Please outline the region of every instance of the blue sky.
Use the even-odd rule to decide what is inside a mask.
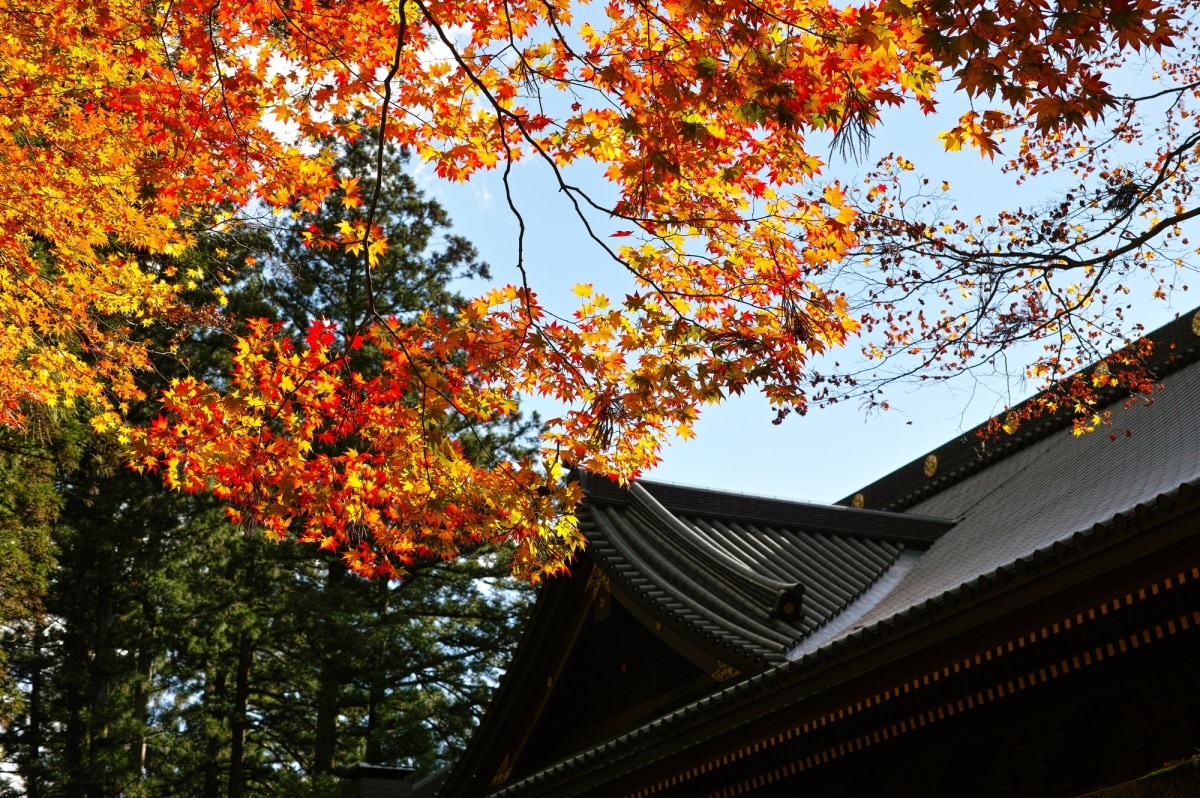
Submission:
[[[1029,394],[1017,375],[981,381],[968,378],[942,385],[897,385],[888,396],[892,410],[868,413],[853,403],[812,410],[806,417],[793,417],[773,426],[774,415],[761,395],[738,397],[705,411],[692,441],[676,442],[663,452],[663,463],[646,478],[809,501],[835,501],[966,431]],[[625,274],[588,239],[542,163],[522,162],[514,168],[515,199],[526,223],[525,261],[532,289],[556,311],[569,318],[576,301],[569,289],[584,281],[617,298],[629,290]],[[1055,183],[1018,187],[993,164],[973,152],[944,153],[936,138],[958,111],[927,119],[914,112],[903,110],[885,116],[863,165],[832,163],[827,173],[849,183],[889,150],[906,155],[930,180],[951,180],[951,194],[962,209],[982,213],[1007,207],[1036,205],[1053,197]],[[517,224],[506,205],[499,173],[487,173],[464,185],[446,184],[418,167],[419,184],[449,210],[457,231],[476,243],[498,283],[519,280],[515,267]],[[1185,295],[1170,306],[1145,299],[1143,321],[1152,328],[1189,309],[1192,299]],[[596,171],[581,166],[569,174],[569,180],[601,193],[606,190]],[[531,402],[526,405],[552,417],[556,411],[552,405]],[[479,291],[466,284],[463,291]]]

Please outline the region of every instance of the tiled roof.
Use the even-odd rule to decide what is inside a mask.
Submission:
[[[837,664],[857,651],[868,650],[906,627],[922,625],[952,604],[961,605],[1006,589],[1012,581],[1047,572],[1104,547],[1112,540],[1140,532],[1130,520],[1132,515],[1149,525],[1180,510],[1195,512],[1200,505],[1200,478],[1136,508],[1072,536],[1069,544],[1055,543],[975,578],[940,595],[865,625],[856,625],[852,634],[839,636],[810,657],[791,661],[720,688],[715,692],[488,793],[489,798],[511,798],[538,794],[589,770],[620,761],[643,761],[648,751],[665,745],[680,748],[698,744],[723,732],[722,718],[729,714],[744,718],[749,706],[759,707],[761,715],[784,706],[780,692],[799,683],[808,684],[813,674],[837,670]]]
[[[881,599],[844,628],[798,658],[743,679],[493,792],[493,798],[534,793],[606,763],[645,758],[646,752],[695,744],[720,731],[725,714],[776,710],[785,690],[815,683],[822,673],[837,671],[838,663],[940,618],[1072,566],[1119,543],[1144,536],[1180,513],[1195,513],[1200,506],[1200,344],[1200,326],[1184,319],[1156,333],[1166,356],[1156,367],[1164,387],[1150,407],[1114,405],[1113,439],[1103,431],[1077,438],[1061,419],[1046,419],[982,452],[976,439],[962,439],[935,450],[944,467],[935,477],[925,477],[922,459],[864,489],[869,500],[883,496],[878,506],[957,521],[952,531],[932,537],[928,549]],[[777,555],[761,535],[780,535],[790,544],[809,535],[831,535],[819,507],[771,508],[801,520],[792,525],[754,515],[768,510],[755,499],[641,483],[695,537],[710,535],[709,529],[737,530],[741,538],[718,537],[713,546],[752,571]],[[666,612],[684,613],[670,602],[697,597],[688,584],[676,584],[655,599]],[[856,554],[837,564],[868,585],[881,574]],[[643,553],[644,561],[676,561],[686,537],[681,529],[669,548]],[[780,581],[818,582],[811,574],[788,570],[780,557],[777,570],[760,572]],[[597,495],[598,518],[636,515],[631,509],[609,508],[607,498]],[[866,538],[887,551],[884,530],[895,514],[879,513],[879,535]],[[628,548],[639,526],[628,522],[616,531]],[[618,552],[602,554],[614,572],[621,568]],[[863,531],[867,516],[846,516]],[[811,633],[806,616],[796,630]],[[588,535],[604,536],[600,521]]]
[[[489,793],[490,798],[506,798],[535,794],[577,774],[605,764],[643,758],[645,749],[666,745],[676,747],[699,743],[721,733],[725,714],[744,715],[750,706],[761,707],[760,712],[770,712],[781,706],[781,690],[799,684],[809,685],[818,674],[837,671],[839,663],[911,628],[920,628],[949,610],[960,610],[973,603],[1076,562],[1120,540],[1141,534],[1153,525],[1180,512],[1195,512],[1200,505],[1200,477],[1157,496],[1151,497],[1085,529],[1080,530],[917,603],[898,608],[898,602],[891,600],[813,653],[733,683],[706,696]],[[1200,384],[1200,366],[1192,378]]]
[[[981,427],[946,443],[843,499],[837,504],[861,506],[900,512],[913,508],[926,499],[991,467],[1006,458],[1070,427],[1071,415],[1065,413],[1042,416],[1026,423],[1014,434],[992,439],[981,439],[976,433]],[[1147,336],[1155,344],[1152,353],[1141,364],[1161,381],[1179,371],[1187,369],[1200,359],[1200,309],[1155,331]],[[1121,389],[1101,389],[1099,405],[1116,405],[1128,400],[1129,394]],[[1124,426],[1117,420],[1112,429],[1123,434]],[[932,460],[933,476],[928,472]]]
[[[1182,487],[1200,484],[1200,366],[1194,366],[1164,378],[1153,405],[1115,409],[1114,438],[1102,431],[1075,437],[1068,427],[1037,441],[915,505],[912,512],[958,518],[958,525],[929,549],[895,591],[857,623],[860,628],[926,602],[964,584],[996,572],[1040,550],[1048,549],[1143,505],[1159,505],[1162,498],[1176,495]]]
[[[593,477],[585,481],[586,508],[581,520],[590,555],[605,574],[657,619],[690,633],[710,648],[764,664],[781,661],[795,643],[833,618],[884,574],[907,545],[925,548],[952,525],[948,522],[924,517],[760,498],[640,481],[623,490]]]
[[[937,598],[963,585],[991,577],[1040,551],[1059,546],[1140,507],[1161,505],[1163,501],[1200,483],[1200,323],[1200,314],[1181,319],[1155,332],[1157,363],[1149,364],[1162,379],[1151,403],[1137,401],[1127,407],[1114,395],[1112,427],[1077,437],[1064,418],[1048,418],[1027,432],[997,441],[984,450],[973,436],[940,448],[938,452],[963,451],[956,471],[936,480],[908,480],[918,487],[890,501],[891,507],[906,506],[910,512],[957,519],[956,528],[933,545],[896,589],[847,631],[860,629]],[[889,477],[863,490],[869,494],[893,479]],[[911,473],[921,467],[919,460],[899,470]]]

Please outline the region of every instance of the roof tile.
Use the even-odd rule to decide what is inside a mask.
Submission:
[[[908,543],[934,540],[951,525],[935,519],[766,499],[640,481],[623,490],[594,478],[585,479],[588,501],[581,519],[591,555],[600,568],[657,617],[663,618],[694,639],[703,640],[720,648],[713,656],[729,651],[763,664],[782,661],[796,642],[828,622],[886,572]],[[888,528],[897,530],[893,539],[888,538]]]

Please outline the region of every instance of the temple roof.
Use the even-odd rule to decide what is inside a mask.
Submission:
[[[782,661],[794,644],[836,616],[886,572],[906,547],[926,548],[953,525],[948,521],[920,516],[770,499],[642,481],[621,490],[608,481],[584,477],[586,505],[580,522],[588,541],[588,553],[616,586],[661,622],[668,622],[703,646],[713,646],[736,659],[765,663]]]
[[[936,474],[922,479],[912,477],[929,456],[906,466],[908,490],[890,498],[887,508],[956,519],[955,529],[930,548],[896,590],[864,616],[849,631],[865,628],[984,580],[995,580],[1018,563],[1074,545],[1123,520],[1172,505],[1181,494],[1188,496],[1200,483],[1200,365],[1200,312],[1193,318],[1184,318],[1154,333],[1160,390],[1149,401],[1111,395],[1112,427],[1076,436],[1066,418],[1046,418],[1025,431],[989,444],[972,434],[932,452],[942,465]],[[866,501],[901,482],[892,474],[860,491]]]
[[[740,719],[799,703],[844,678],[846,666],[870,654],[875,665],[927,645],[949,629],[1035,605],[1042,592],[1104,576],[1130,552],[1153,552],[1185,533],[1174,519],[1200,512],[1200,313],[1157,330],[1153,370],[1163,386],[1150,403],[1111,393],[1112,427],[1076,437],[1066,416],[1047,416],[1000,440],[968,433],[857,492],[833,507],[644,482],[622,490],[603,480],[585,480],[586,507],[580,518],[589,541],[587,555],[614,587],[664,628],[760,665],[710,692],[491,790],[489,797],[533,794],[567,785],[603,784],[603,773],[629,767],[652,749],[657,757],[711,740]],[[532,653],[523,645],[517,667],[527,670]]]

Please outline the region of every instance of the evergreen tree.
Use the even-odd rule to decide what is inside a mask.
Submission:
[[[275,687],[261,708],[265,726],[291,730],[286,737],[312,756],[303,770],[319,777],[360,759],[379,762],[409,759],[430,766],[444,759],[449,748],[464,741],[485,698],[487,677],[498,669],[497,641],[514,641],[519,614],[513,607],[527,591],[506,576],[508,569],[501,551],[481,550],[457,563],[413,562],[403,583],[369,583],[347,573],[333,555],[311,558],[314,568],[290,595],[288,627],[305,632],[293,640],[302,656],[270,658],[266,674]],[[449,313],[463,299],[450,288],[453,280],[487,276],[487,269],[465,238],[449,234],[449,220],[439,205],[422,198],[412,178],[400,168],[401,155],[390,152],[375,214],[388,232],[390,246],[367,282],[360,260],[339,247],[313,249],[302,244],[304,233],[332,239],[345,213],[339,192],[330,197],[319,214],[302,214],[275,248],[264,275],[261,294],[294,333],[303,332],[312,320],[324,317],[350,333],[373,313],[404,318],[431,307]],[[478,459],[488,459],[519,454],[535,424],[518,420],[481,429],[463,430],[465,443]],[[339,163],[346,174],[364,174],[377,149],[366,139],[347,148]],[[359,352],[357,368],[370,372],[370,350]],[[367,184],[360,193],[371,198],[375,187]],[[284,665],[306,662],[307,671]]]
[[[14,705],[4,728],[5,753],[33,796],[232,796],[333,793],[338,770],[357,761],[440,763],[468,736],[515,638],[529,590],[509,580],[504,552],[488,549],[455,563],[416,562],[404,582],[368,582],[348,573],[337,558],[288,541],[278,545],[228,522],[209,499],[171,493],[123,468],[109,442],[91,437],[78,446],[77,465],[63,461],[51,470],[49,507],[62,507],[57,523],[44,523],[44,547],[57,546],[59,560],[47,585],[31,581],[32,591],[45,593],[45,612],[4,641],[24,705]],[[397,153],[389,153],[377,213],[393,244],[368,282],[359,261],[336,249],[305,248],[303,234],[331,235],[343,211],[337,195],[317,214],[303,215],[272,237],[259,232],[204,237],[182,267],[215,275],[229,271],[222,262],[252,254],[260,266],[227,293],[233,317],[273,316],[298,333],[314,318],[331,318],[350,331],[370,313],[403,316],[431,306],[448,310],[461,300],[450,284],[457,279],[487,275],[469,242],[451,234],[443,209],[421,196]],[[151,381],[167,381],[182,368],[218,372],[230,342],[228,334],[162,342],[183,356],[165,360]],[[464,431],[466,443],[481,458],[503,458],[526,447],[535,422],[517,420],[502,426]],[[17,506],[23,495],[8,480],[0,484],[0,534],[7,535],[8,501],[14,517],[34,517]],[[376,150],[367,141],[347,147],[342,165],[356,172]],[[46,571],[52,557],[30,557]],[[371,351],[357,355],[369,369]]]
[[[43,410],[33,415],[26,435],[0,431],[0,643],[0,752],[25,774],[25,795],[38,798],[42,782],[50,772],[43,756],[47,749],[45,668],[55,655],[55,641],[47,632],[45,599],[56,563],[51,531],[63,504],[56,476],[76,463],[85,432],[72,422],[71,414],[53,414]],[[0,795],[10,795],[9,785],[0,782]]]

